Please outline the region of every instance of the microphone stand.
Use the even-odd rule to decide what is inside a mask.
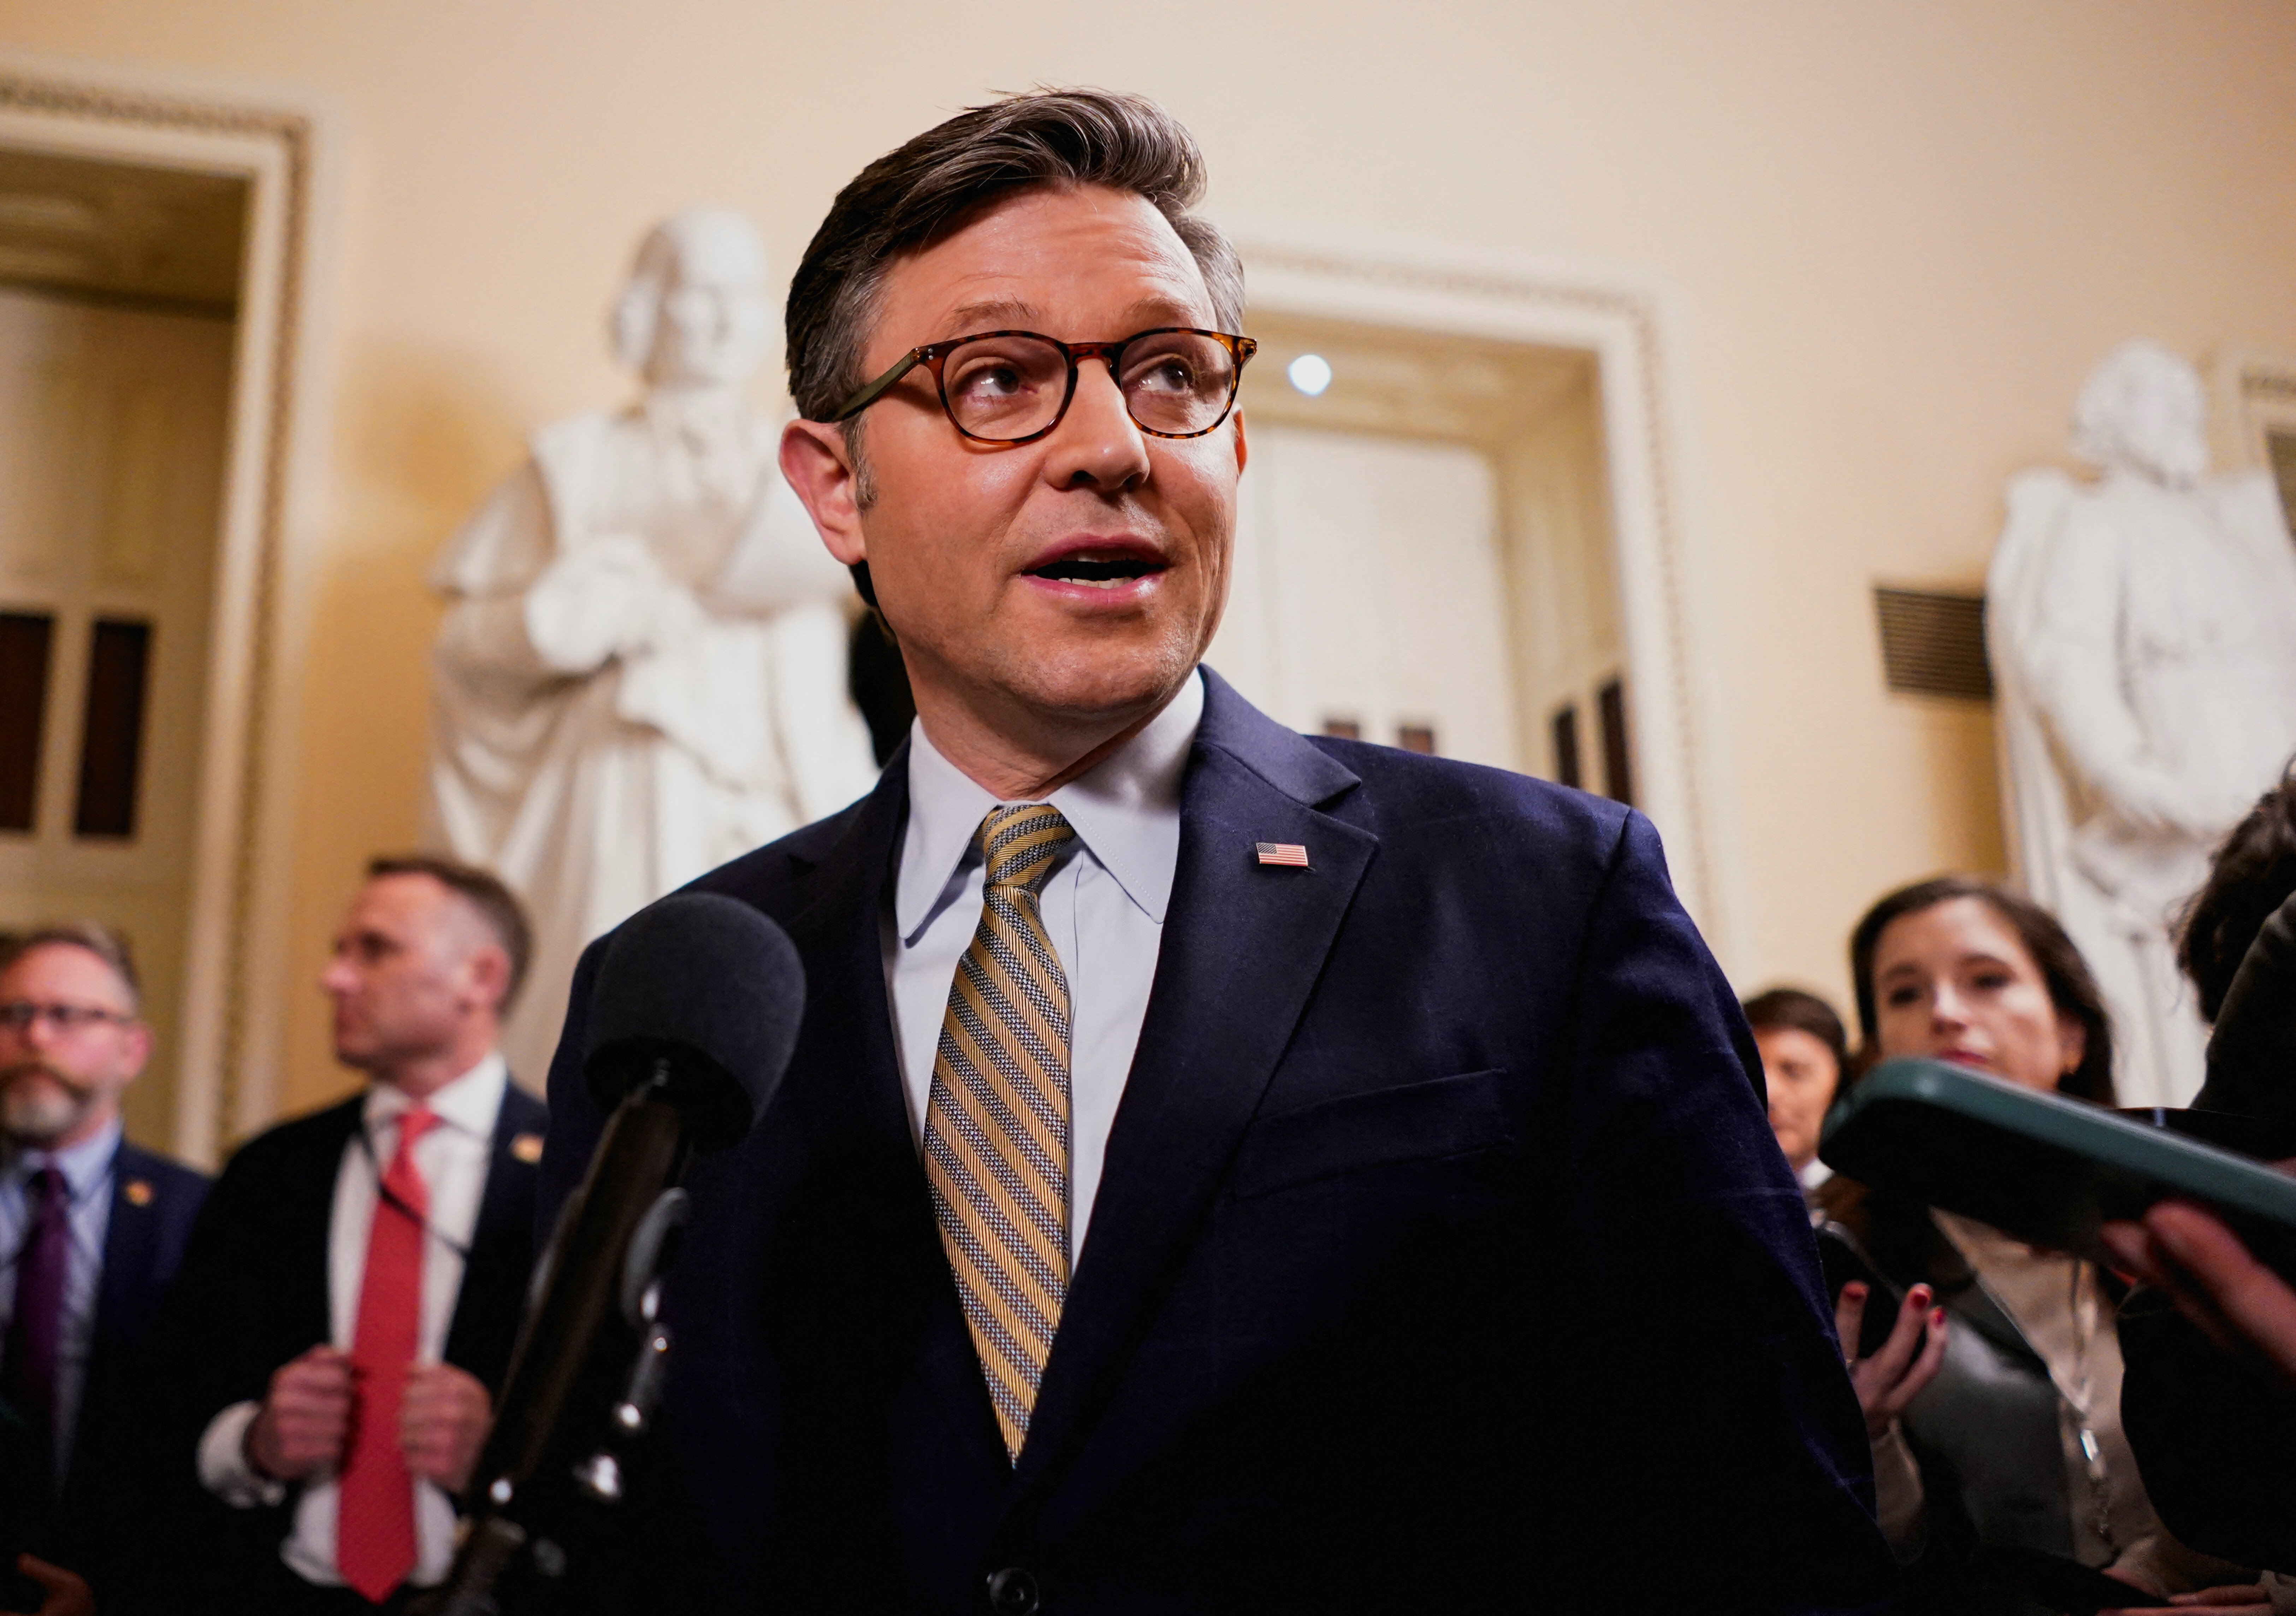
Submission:
[[[651,1427],[670,1349],[669,1331],[658,1321],[661,1279],[689,1207],[686,1193],[675,1185],[690,1152],[686,1114],[676,1103],[672,1059],[658,1054],[606,1123],[584,1183],[569,1202],[537,1272],[493,1428],[463,1501],[469,1520],[447,1579],[411,1604],[408,1616],[499,1616],[503,1611],[563,1605],[569,1594],[566,1538],[585,1518],[621,1502],[628,1450]]]

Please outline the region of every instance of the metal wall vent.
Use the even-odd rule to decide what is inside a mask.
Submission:
[[[1874,595],[1887,688],[1893,693],[1989,701],[1994,693],[1985,646],[1983,595],[1875,587]]]

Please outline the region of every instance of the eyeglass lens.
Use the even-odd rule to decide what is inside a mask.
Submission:
[[[1006,334],[968,340],[951,349],[941,368],[947,409],[961,430],[978,438],[1003,440],[1025,439],[1050,426],[1061,413],[1068,390],[1069,363],[1062,349],[1043,338]],[[1147,334],[1125,347],[1118,357],[1115,377],[1132,419],[1149,431],[1177,436],[1201,432],[1218,423],[1234,391],[1236,365],[1226,346],[1208,336],[1184,331]]]
[[[36,1020],[45,1018],[59,1032],[70,1032],[101,1022],[108,1022],[124,1020],[119,1014],[99,1007],[58,1004],[41,1004],[26,1001],[13,1001],[0,1005],[0,1025],[19,1033],[29,1028]]]

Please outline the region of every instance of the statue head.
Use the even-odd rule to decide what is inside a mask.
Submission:
[[[2160,343],[2139,338],[2119,345],[2095,369],[2081,389],[2073,414],[2071,447],[2078,456],[2105,470],[2127,470],[2175,488],[2191,485],[2208,472],[2210,457],[2206,436],[2207,400],[2202,381],[2194,365]]]
[[[651,229],[639,248],[629,278],[611,309],[611,335],[617,357],[652,385],[682,388],[736,385],[757,370],[771,332],[772,311],[766,292],[766,257],[758,232],[746,217],[729,209],[695,208],[676,213]]]

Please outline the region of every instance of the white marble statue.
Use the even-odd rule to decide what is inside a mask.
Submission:
[[[530,457],[447,546],[430,578],[449,604],[436,644],[430,836],[435,843],[500,874],[529,903],[537,938],[532,972],[505,1034],[505,1051],[522,1081],[540,1086],[561,1026],[572,968],[584,944],[639,907],[723,862],[843,805],[869,788],[875,775],[867,730],[845,693],[848,576],[825,553],[776,466],[777,428],[745,396],[770,332],[762,246],[748,220],[725,209],[692,209],[651,231],[611,315],[615,352],[645,381],[643,398],[625,409],[561,420],[533,433]]]
[[[2296,753],[2296,556],[2272,486],[2262,475],[2209,476],[2205,390],[2192,365],[2158,344],[2132,340],[2112,353],[2087,381],[2076,406],[2072,448],[2103,474],[2087,485],[2051,469],[2023,472],[2007,485],[2008,521],[1988,576],[1988,636],[1997,681],[2014,862],[2031,894],[2057,913],[2092,965],[2113,1011],[2123,1104],[2184,1104],[2202,1079],[2204,1034],[2173,961],[2172,927],[2206,876],[2208,855]]]

